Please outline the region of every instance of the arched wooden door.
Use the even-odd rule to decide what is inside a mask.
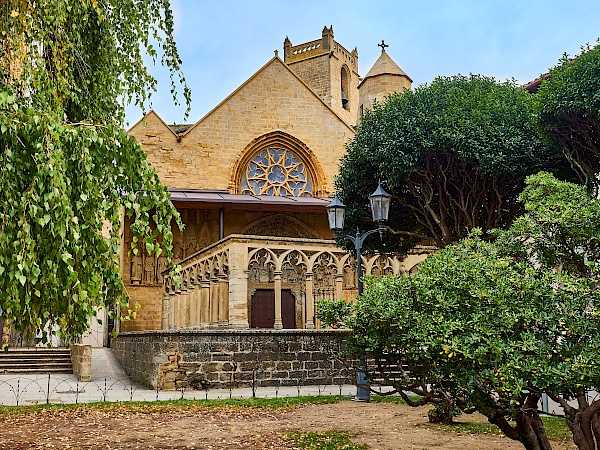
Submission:
[[[284,329],[295,329],[295,299],[290,290],[282,290],[282,323]]]
[[[273,328],[275,320],[275,291],[271,289],[257,289],[251,299],[251,313],[250,328]],[[282,318],[283,328],[290,329],[295,328],[295,299],[290,290],[282,290]]]

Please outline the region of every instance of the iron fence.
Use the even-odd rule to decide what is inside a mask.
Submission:
[[[276,398],[311,395],[355,395],[356,388],[349,379],[339,384],[306,384],[298,383],[293,386],[286,386],[275,383],[266,387],[255,379],[250,387],[234,387],[233,381],[229,386],[213,387],[208,386],[201,390],[182,385],[176,390],[149,389],[123,378],[100,377],[84,382],[71,375],[58,375],[54,374],[38,375],[18,374],[20,375],[0,375],[0,405],[11,406],[42,404],[74,404],[96,402],[151,401],[187,399],[194,400],[206,399],[260,398]]]

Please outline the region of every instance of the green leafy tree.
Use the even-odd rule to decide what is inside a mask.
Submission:
[[[596,301],[600,284],[600,199],[593,197],[584,186],[562,182],[547,173],[540,173],[528,178],[528,186],[521,196],[528,213],[515,221],[510,230],[499,235],[498,243],[515,258],[535,262],[537,271],[555,272],[559,271],[588,284],[590,292],[585,303],[578,306],[584,320],[570,324],[565,323],[565,329],[558,349],[565,361],[562,367],[556,367],[555,376],[545,380],[548,395],[563,407],[567,424],[572,432],[575,444],[581,449],[600,449],[600,400],[589,401],[586,393],[593,389],[597,391],[600,384],[598,365],[600,346],[597,337],[599,311]],[[575,406],[568,401],[575,400]]]
[[[345,327],[344,319],[352,313],[352,304],[345,301],[326,300],[318,301],[318,308],[317,315],[322,322],[333,328]]]
[[[533,97],[513,82],[498,82],[492,78],[472,75],[439,78],[414,90],[392,95],[366,113],[342,161],[337,186],[342,200],[347,206],[350,226],[366,224],[371,225],[367,210],[367,198],[375,189],[379,177],[392,195],[389,226],[398,233],[386,240],[388,250],[403,250],[424,239],[432,240],[440,248],[456,241],[478,226],[485,232],[493,228],[506,226],[523,211],[516,198],[524,186],[525,177],[542,169],[551,170],[566,164],[559,152],[543,145],[534,127]]]
[[[351,315],[342,320],[353,330],[347,341],[347,356],[368,355],[372,375],[382,379],[413,406],[431,403],[468,412],[479,411],[511,438],[519,441],[528,449],[550,449],[538,407],[543,392],[561,406],[577,447],[581,449],[597,449],[600,441],[600,399],[589,399],[586,393],[596,390],[600,384],[600,373],[597,362],[600,358],[600,311],[596,246],[600,236],[600,200],[590,197],[582,186],[558,181],[546,172],[530,177],[522,198],[528,212],[516,220],[507,232],[497,232],[494,242],[483,241],[476,233],[428,258],[419,265],[419,272],[416,276],[370,279],[364,296],[360,298]],[[418,395],[419,401],[409,397],[410,393]]]
[[[541,84],[536,96],[539,126],[542,133],[548,141],[559,146],[569,160],[581,183],[597,194],[600,182],[597,177],[600,170],[600,43],[593,47],[587,45],[578,56],[571,58],[565,55],[557,66],[550,71],[548,76]]]
[[[600,226],[600,201],[589,194],[584,186],[560,181],[549,173],[542,172],[528,177],[528,186],[520,196],[528,213],[517,219],[508,231],[499,233],[498,243],[503,246],[515,256],[534,260],[541,270],[558,270],[567,272],[573,276],[584,278],[598,282],[600,275],[600,242],[598,230]]]
[[[181,223],[166,188],[162,186],[139,144],[122,129],[126,103],[134,102],[143,107],[156,84],[142,60],[145,53],[155,59],[160,52],[162,61],[183,84],[185,100],[189,104],[189,92],[180,70],[180,62],[173,38],[173,20],[168,1],[59,0],[40,3],[29,0],[0,0],[0,199],[0,295],[1,319],[10,320],[17,331],[46,329],[43,341],[54,325],[59,325],[61,334],[68,339],[76,339],[85,331],[98,305],[127,304],[118,264],[123,213],[135,217],[131,230],[135,234],[134,253],[139,245],[155,255],[165,252],[170,262],[172,237],[171,222]]]

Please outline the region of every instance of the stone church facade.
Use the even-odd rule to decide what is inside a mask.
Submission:
[[[298,45],[285,38],[282,59],[277,54],[228,97],[193,125],[167,125],[153,110],[129,130],[142,145],[161,180],[171,190],[171,199],[186,226],[182,233],[174,227],[174,258],[181,266],[181,282],[177,289],[165,272],[167,260],[141,252],[138,256],[130,253],[132,236],[126,219],[121,256],[123,280],[130,298],[141,305],[136,318],[123,324],[122,331],[171,329],[260,328],[316,328],[314,303],[322,299],[353,299],[356,295],[356,263],[353,256],[337,247],[327,224],[326,207],[332,195],[339,162],[364,110],[390,93],[411,88],[411,80],[382,48],[382,54],[364,78],[359,78],[357,49],[350,51],[334,40],[333,29],[325,26],[319,39]],[[401,260],[384,255],[365,257],[362,262],[366,274],[409,273],[425,255],[416,253]]]

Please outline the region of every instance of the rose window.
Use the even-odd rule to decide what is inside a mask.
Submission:
[[[290,151],[282,149],[268,149],[262,151],[251,160],[242,178],[242,193],[256,195],[301,196],[312,196],[312,182],[302,161]]]

